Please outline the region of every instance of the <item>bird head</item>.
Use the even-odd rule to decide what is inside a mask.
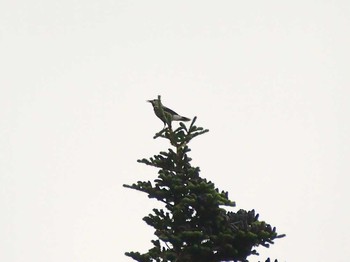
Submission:
[[[156,99],[152,99],[154,100],[145,100],[150,103],[154,106],[157,106],[158,104],[158,100]]]

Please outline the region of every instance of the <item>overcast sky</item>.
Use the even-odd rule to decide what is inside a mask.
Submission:
[[[13,262],[98,262],[133,261],[123,255],[127,251],[146,251],[151,245],[153,230],[141,220],[158,204],[142,193],[123,188],[121,184],[155,179],[157,170],[137,163],[137,159],[151,156],[169,147],[165,140],[152,138],[162,127],[162,122],[154,116],[152,106],[144,101],[161,95],[164,104],[186,117],[198,117],[197,124],[209,129],[209,133],[199,137],[191,143],[193,163],[201,168],[202,176],[214,182],[219,189],[228,191],[230,199],[236,201],[238,209],[255,209],[262,219],[277,227],[277,232],[288,234],[269,249],[261,248],[261,260],[270,257],[289,262],[330,261],[345,262],[349,260],[350,228],[349,182],[350,160],[350,102],[350,1],[322,1],[137,1],[105,0],[15,1],[5,0],[0,3],[0,261]]]

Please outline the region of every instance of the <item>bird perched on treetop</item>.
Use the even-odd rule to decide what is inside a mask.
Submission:
[[[153,100],[147,100],[148,103],[149,101],[152,105],[155,113],[158,118],[161,119],[164,124],[164,128],[165,127],[167,123],[170,128],[171,128],[171,122],[174,121],[190,121],[190,119],[186,117],[184,117],[178,114],[172,110],[166,107],[161,104],[160,99],[155,99]],[[161,107],[162,109],[159,108]]]

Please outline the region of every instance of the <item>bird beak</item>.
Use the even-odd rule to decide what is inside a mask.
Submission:
[[[146,100],[146,102],[150,102],[150,104],[152,100]]]

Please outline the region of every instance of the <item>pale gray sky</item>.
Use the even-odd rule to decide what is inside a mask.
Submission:
[[[157,204],[142,193],[122,188],[122,184],[155,178],[157,170],[136,163],[136,159],[150,156],[168,148],[164,140],[151,138],[163,126],[146,100],[162,95],[163,104],[188,117],[198,116],[198,125],[211,129],[209,133],[192,142],[193,163],[201,167],[202,176],[212,180],[220,190],[228,190],[231,200],[237,201],[237,208],[256,209],[262,219],[277,227],[278,232],[288,234],[269,249],[261,248],[261,260],[268,256],[290,262],[328,261],[347,262],[349,256],[350,232],[348,224],[350,217],[349,193],[350,141],[349,105],[350,87],[350,1],[186,1],[126,1],[110,0],[0,1],[0,233],[0,262],[62,262],[133,261],[124,256],[125,251],[147,251],[154,232],[141,219]]]

